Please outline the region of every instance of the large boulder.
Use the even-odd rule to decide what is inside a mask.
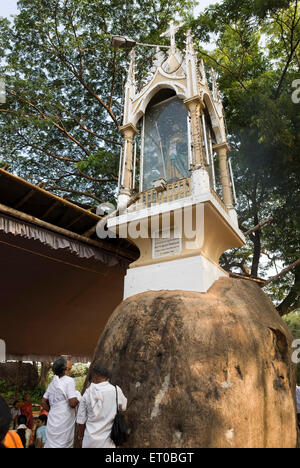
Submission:
[[[7,387],[18,387],[19,390],[32,390],[38,385],[39,377],[38,373],[36,369],[31,363],[11,362],[7,363],[0,363],[0,380],[4,381]]]
[[[112,370],[112,383],[117,383],[128,398],[127,418],[130,432],[127,447],[180,448],[296,447],[297,439],[295,404],[295,368],[291,361],[291,335],[266,295],[253,282],[222,278],[205,294],[182,291],[147,292],[130,298],[120,304],[111,317],[97,345],[94,359],[101,359],[103,365]]]

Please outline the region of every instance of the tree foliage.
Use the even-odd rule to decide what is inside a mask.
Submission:
[[[84,194],[96,203],[114,198],[116,183],[118,176],[118,162],[121,142],[118,129],[121,121],[123,89],[128,58],[128,52],[115,52],[111,46],[111,34],[125,34],[141,41],[145,40],[155,42],[159,40],[159,33],[166,29],[171,18],[186,11],[190,5],[189,1],[132,1],[108,0],[91,2],[84,0],[20,0],[18,4],[20,11],[11,26],[6,18],[0,21],[1,52],[2,58],[1,74],[5,76],[7,92],[7,104],[1,107],[1,159],[9,164],[11,169],[33,182],[45,181],[45,187],[60,194],[66,193],[75,196]]]
[[[198,47],[199,56],[204,58],[207,66],[217,70],[223,95],[238,197],[237,207],[242,231],[246,231],[272,215],[274,222],[248,236],[247,246],[224,255],[221,261],[226,269],[254,277],[265,277],[273,267],[274,271],[294,262],[299,257],[299,177],[300,124],[299,105],[292,102],[293,83],[299,76],[299,55],[300,29],[298,0],[225,0],[210,7],[196,19],[191,16],[193,2],[189,0],[126,0],[107,0],[90,2],[86,0],[19,0],[20,11],[11,25],[7,19],[0,19],[1,57],[1,73],[6,79],[7,103],[0,106],[1,131],[0,165],[9,164],[10,169],[34,183],[43,182],[46,189],[78,201],[97,204],[101,201],[114,201],[121,141],[119,131],[122,115],[122,98],[129,52],[114,51],[110,44],[111,34],[124,34],[141,42],[162,43],[161,32],[166,31],[170,19],[185,19],[186,25],[178,35],[178,44],[184,46],[184,32],[190,27],[198,44],[211,43],[211,48]],[[300,267],[266,288],[282,315],[299,306],[300,284]],[[144,49],[138,55],[138,71],[141,76],[148,71],[151,50]]]
[[[299,258],[299,225],[300,123],[299,104],[292,102],[293,83],[299,75],[300,18],[298,1],[247,1],[225,0],[220,4],[210,7],[206,13],[193,21],[193,29],[200,40],[215,39],[213,52],[199,48],[199,52],[206,57],[206,62],[218,71],[221,91],[224,95],[225,112],[230,136],[231,153],[236,179],[238,199],[238,210],[241,229],[245,232],[266,218],[273,216],[274,221],[263,229],[251,234],[246,247],[223,256],[223,265],[229,270],[235,270],[252,277],[265,276],[273,267],[275,276],[276,270],[292,263]],[[267,291],[277,304],[280,313],[284,314],[299,306],[300,288],[300,273],[299,266],[291,273],[268,286]]]

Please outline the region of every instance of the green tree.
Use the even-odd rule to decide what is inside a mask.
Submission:
[[[226,0],[207,9],[205,13],[193,21],[193,29],[197,37],[203,42],[215,37],[215,46],[212,52],[199,47],[199,54],[206,57],[207,64],[215,68],[219,74],[220,88],[224,94],[225,112],[232,150],[230,154],[235,172],[238,198],[238,211],[241,229],[245,232],[272,215],[274,221],[263,229],[259,229],[248,236],[247,246],[223,256],[222,261],[226,269],[242,273],[247,276],[264,278],[274,266],[278,268],[292,264],[299,259],[299,218],[300,130],[299,105],[292,102],[293,82],[299,75],[299,63],[300,25],[298,1],[247,1]],[[275,302],[281,315],[299,307],[300,287],[300,265],[291,272],[268,286],[266,290]]]
[[[101,201],[113,200],[118,176],[118,165],[121,142],[119,127],[121,122],[123,89],[129,52],[115,52],[111,46],[111,34],[125,34],[141,41],[157,42],[162,31],[166,29],[170,19],[188,12],[191,2],[187,0],[163,0],[159,2],[150,0],[104,0],[91,2],[86,0],[21,0],[17,3],[20,10],[12,25],[5,18],[0,21],[1,56],[2,60],[0,75],[5,76],[7,93],[7,104],[0,106],[1,131],[1,144],[0,151],[2,163],[8,163],[11,169],[32,182],[44,182],[44,187],[61,195],[65,193],[78,200],[86,200],[86,196],[95,204]]]

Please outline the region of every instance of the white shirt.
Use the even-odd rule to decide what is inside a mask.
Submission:
[[[117,411],[116,398],[116,388],[107,381],[97,384],[92,383],[88,389],[85,392],[81,400],[77,416],[77,424],[86,424],[86,428],[83,441],[83,448],[114,448],[115,445],[111,439],[110,435],[114,419]],[[119,410],[125,411],[127,406],[127,400],[121,389],[117,386]]]
[[[13,421],[15,418],[20,416],[21,414],[21,413],[20,409],[12,408],[11,411],[11,416]]]
[[[300,386],[296,386],[296,395],[297,409],[297,413],[300,414]]]
[[[77,398],[77,394],[74,381],[70,376],[65,376],[59,379],[61,388],[55,386],[51,383],[48,388],[45,394],[44,393],[44,398],[48,400],[50,407],[59,402],[64,401],[67,399]]]

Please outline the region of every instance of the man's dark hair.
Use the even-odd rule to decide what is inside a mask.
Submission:
[[[43,423],[46,425],[47,425],[47,421],[48,419],[46,415],[45,414],[41,414],[43,415],[40,415],[38,419]]]
[[[65,372],[67,368],[67,359],[65,356],[61,356],[54,362],[52,367],[54,374],[60,377],[64,376]]]
[[[108,369],[102,366],[100,361],[98,361],[94,364],[93,365],[91,371],[92,376],[105,377],[103,378],[110,379],[110,373]]]
[[[25,415],[20,415],[18,418],[17,423],[18,421],[18,425],[27,425],[27,419]]]
[[[9,430],[11,419],[11,413],[9,408],[6,402],[3,398],[4,397],[0,396],[0,448],[5,448],[3,444],[2,443],[6,435]]]

